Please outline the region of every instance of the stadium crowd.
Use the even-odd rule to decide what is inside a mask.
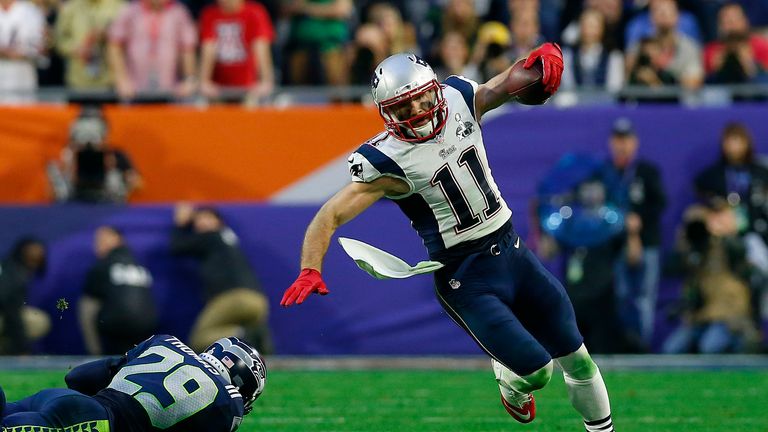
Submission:
[[[765,83],[768,66],[768,3],[759,1],[625,0],[440,0],[422,1],[282,0],[2,0],[0,11],[0,90],[4,103],[33,100],[37,87],[62,86],[74,91],[114,91],[124,100],[143,94],[161,94],[173,99],[198,95],[213,99],[234,95],[254,104],[268,99],[277,86],[367,84],[373,67],[390,53],[413,51],[434,64],[440,78],[457,73],[483,82],[544,41],[557,41],[563,46],[567,66],[563,79],[563,90],[589,88],[616,92],[626,85],[647,86],[677,85],[693,90],[704,84]]]

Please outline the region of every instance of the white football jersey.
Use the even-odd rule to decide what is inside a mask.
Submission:
[[[391,176],[405,181],[411,187],[408,194],[388,197],[397,203],[412,223],[433,258],[441,252],[463,242],[480,238],[497,230],[511,218],[512,213],[501,196],[491,174],[487,159],[480,128],[474,114],[474,95],[478,86],[476,82],[457,76],[450,76],[442,85],[444,97],[447,103],[447,121],[442,131],[433,139],[420,143],[410,143],[399,140],[387,132],[380,133],[357,149],[348,160],[353,182],[370,182],[382,176]]]

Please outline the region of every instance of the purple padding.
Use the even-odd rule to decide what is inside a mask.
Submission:
[[[402,281],[376,281],[358,269],[336,243],[331,246],[324,272],[332,294],[324,298],[311,298],[301,306],[283,310],[278,304],[284,290],[298,274],[299,251],[304,230],[318,207],[273,207],[265,205],[221,205],[223,216],[241,237],[242,244],[270,299],[272,310],[270,319],[278,352],[283,354],[406,353],[422,354],[475,352],[472,344],[450,321],[433,298],[431,277],[424,276]],[[101,207],[78,205],[44,207],[4,208],[0,211],[0,224],[15,227],[0,234],[0,243],[5,251],[17,234],[31,232],[44,238],[49,244],[49,264],[46,276],[32,285],[29,302],[51,313],[53,320],[53,332],[38,345],[39,352],[62,354],[76,354],[84,351],[77,324],[75,304],[81,292],[86,271],[95,259],[91,250],[93,230],[100,224],[111,224],[122,230],[128,243],[142,263],[148,267],[153,276],[155,297],[162,311],[159,331],[186,337],[196,314],[201,306],[199,285],[193,261],[172,257],[167,249],[173,211],[170,206],[144,207]],[[374,206],[367,214],[342,229],[344,235],[363,239],[390,249],[410,261],[424,259],[420,240],[395,205],[384,202]],[[71,308],[63,312],[56,311],[56,302],[60,297],[68,300]]]
[[[304,231],[318,207],[255,205],[221,205],[223,214],[241,238],[246,252],[269,296],[273,310],[270,318],[279,354],[450,354],[479,353],[479,349],[443,312],[435,300],[430,275],[403,280],[377,281],[358,269],[334,240],[322,271],[332,293],[324,298],[312,297],[305,304],[285,310],[277,305],[284,291],[298,273],[300,247]],[[759,151],[768,148],[768,108],[760,105],[735,108],[689,110],[681,107],[595,108],[576,110],[537,109],[513,111],[484,122],[484,132],[494,176],[508,204],[515,210],[515,228],[525,237],[528,232],[527,209],[539,180],[561,155],[570,151],[605,153],[611,122],[621,114],[634,120],[641,143],[641,155],[658,163],[662,170],[670,203],[664,218],[664,238],[668,249],[683,208],[692,200],[691,181],[696,171],[717,159],[720,132],[726,121],[741,120],[752,129]],[[50,243],[49,270],[45,278],[33,284],[29,301],[53,314],[53,332],[37,347],[42,353],[79,354],[84,350],[78,329],[74,305],[81,291],[85,272],[94,259],[91,249],[93,229],[100,224],[113,224],[125,232],[127,241],[154,276],[154,293],[163,313],[159,330],[185,338],[201,303],[194,262],[169,256],[167,244],[172,218],[172,206],[109,207],[68,205],[44,207],[0,207],[0,251],[5,252],[19,234],[38,234]],[[421,242],[395,204],[382,201],[339,230],[338,234],[366,241],[414,263],[427,257]],[[677,296],[678,284],[665,283],[658,304],[662,309]],[[57,298],[66,298],[72,307],[60,314],[55,307]],[[671,324],[659,317],[659,339],[667,333]]]

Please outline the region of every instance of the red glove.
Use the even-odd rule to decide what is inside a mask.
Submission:
[[[315,292],[321,295],[327,295],[329,291],[322,279],[320,272],[315,269],[306,268],[301,271],[299,276],[296,280],[285,292],[280,304],[287,307],[294,303],[301,304],[307,297],[311,293]]]
[[[530,53],[524,64],[524,68],[529,69],[540,57],[543,67],[543,74],[542,81],[545,86],[545,90],[551,94],[555,93],[560,85],[561,77],[564,68],[563,61],[562,52],[559,46],[555,43],[544,43]]]

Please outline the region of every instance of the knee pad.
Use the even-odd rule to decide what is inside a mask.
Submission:
[[[530,391],[538,390],[546,386],[550,380],[552,376],[554,366],[551,360],[547,365],[528,375],[522,377],[530,387]]]
[[[587,351],[583,344],[579,349],[572,353],[557,359],[559,365],[568,377],[578,380],[587,380],[592,378],[597,373],[598,368]]]

